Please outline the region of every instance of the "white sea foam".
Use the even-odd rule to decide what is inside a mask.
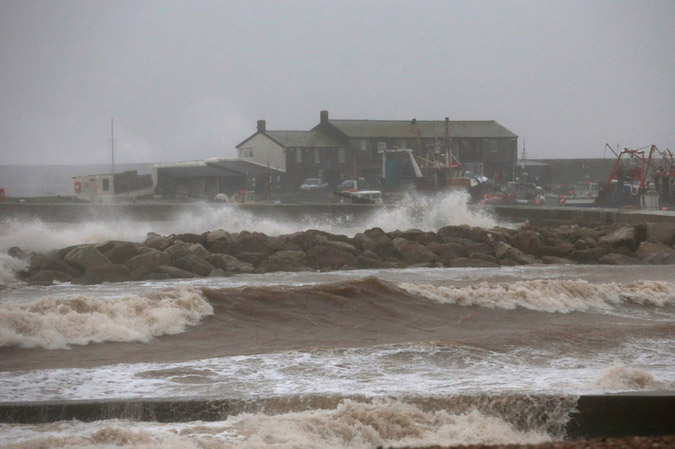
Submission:
[[[148,341],[154,336],[182,333],[188,325],[196,325],[203,317],[213,314],[213,308],[197,290],[181,287],[174,289],[143,294],[114,297],[97,297],[84,295],[68,297],[49,296],[28,302],[17,304],[5,303],[0,305],[0,346],[41,347],[49,349],[66,348],[70,345],[85,345],[90,343],[108,341]]]
[[[481,283],[473,285],[457,287],[410,283],[399,283],[398,286],[410,293],[420,295],[439,302],[470,306],[475,305],[490,308],[497,308],[510,310],[520,307],[543,312],[568,313],[576,311],[603,310],[610,310],[616,305],[626,302],[630,302],[643,305],[662,306],[675,303],[675,284],[670,282],[654,281],[642,281],[627,283],[611,283],[597,284],[581,280],[559,280],[546,279],[542,280],[519,281],[511,283]]]
[[[11,284],[16,282],[15,273],[19,271],[24,270],[27,266],[27,261],[18,259],[10,256],[8,254],[0,253],[0,285],[6,285]]]
[[[421,197],[410,195],[395,207],[382,208],[363,220],[347,216],[341,218],[308,216],[298,221],[261,217],[231,205],[214,206],[205,204],[195,214],[194,210],[179,215],[170,221],[136,221],[123,217],[117,217],[113,220],[72,223],[49,223],[38,220],[11,220],[0,222],[0,252],[4,252],[12,246],[17,246],[23,249],[42,252],[82,243],[94,243],[111,240],[144,241],[148,232],[154,232],[165,235],[190,232],[197,233],[218,229],[224,229],[230,232],[239,232],[244,230],[261,232],[270,235],[288,234],[309,229],[319,229],[327,232],[351,235],[368,228],[379,227],[387,231],[411,229],[436,230],[442,226],[467,224],[472,226],[493,227],[497,222],[483,210],[472,211],[468,206],[469,197],[460,191],[433,197]]]
[[[646,370],[639,368],[626,366],[622,364],[617,364],[606,370],[595,380],[594,385],[604,390],[623,391],[650,390],[657,390],[667,388],[664,383],[656,381],[652,375]]]
[[[20,426],[0,425],[0,441],[5,440],[3,447],[16,449],[37,447],[72,448],[122,448],[141,447],[150,449],[193,448],[336,448],[370,448],[378,446],[413,446],[481,444],[507,444],[511,443],[532,444],[550,441],[551,437],[542,431],[532,430],[519,431],[502,419],[474,411],[463,414],[455,414],[444,411],[426,411],[416,406],[393,400],[370,403],[345,400],[336,408],[270,415],[260,413],[239,415],[222,422],[196,422],[165,424],[112,420],[89,423],[67,421],[44,425]]]

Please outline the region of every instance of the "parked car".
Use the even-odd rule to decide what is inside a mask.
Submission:
[[[307,178],[300,187],[301,192],[306,193],[316,193],[323,192],[327,191],[328,187],[328,183],[323,182],[320,178]]]
[[[337,192],[358,192],[359,190],[359,185],[356,179],[346,179],[340,183],[335,190]]]

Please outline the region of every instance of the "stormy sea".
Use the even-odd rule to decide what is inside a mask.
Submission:
[[[475,444],[538,443],[562,439],[581,395],[634,391],[653,392],[675,390],[675,283],[672,266],[545,265],[492,268],[421,268],[319,272],[283,272],[200,279],[121,283],[86,286],[63,283],[50,286],[28,286],[14,279],[18,261],[4,255],[10,246],[39,251],[113,239],[142,241],[148,231],[163,233],[255,230],[274,236],[312,228],[351,236],[367,228],[436,230],[444,225],[505,226],[486,214],[469,210],[462,196],[451,196],[421,207],[384,210],[363,226],[331,221],[282,222],[257,218],[223,205],[170,222],[95,222],[72,224],[6,221],[0,224],[0,305],[0,403],[44,403],[131,404],[128,416],[113,411],[97,420],[66,419],[34,424],[0,424],[0,448],[359,448]],[[133,408],[149,402],[227,404],[227,413],[219,420],[177,413],[161,420],[134,420]]]

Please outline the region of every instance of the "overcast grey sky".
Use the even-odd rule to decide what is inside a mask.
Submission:
[[[105,163],[110,160],[110,119],[114,117],[116,162],[165,162],[237,155],[234,146],[254,132],[256,119],[266,119],[268,129],[308,130],[318,122],[321,109],[329,110],[331,118],[357,119],[496,120],[525,140],[529,158],[602,157],[605,143],[634,147],[654,144],[675,149],[675,0],[628,1],[224,1],[0,0],[0,164]]]

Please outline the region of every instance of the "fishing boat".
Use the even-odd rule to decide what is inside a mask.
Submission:
[[[483,188],[488,179],[484,176],[481,163],[461,163],[449,149],[429,148],[423,156],[416,156],[412,149],[404,149],[395,148],[388,150],[383,150],[379,152],[382,156],[382,176],[385,188],[390,191],[414,190],[420,192],[429,193],[453,191],[466,191],[475,199],[481,199],[483,192]]]
[[[617,157],[614,165],[607,179],[601,188],[596,199],[596,205],[604,207],[623,208],[642,208],[647,209],[670,208],[675,207],[675,166],[671,150],[660,151],[655,145],[638,149],[631,149],[625,148],[618,153],[607,144]]]

